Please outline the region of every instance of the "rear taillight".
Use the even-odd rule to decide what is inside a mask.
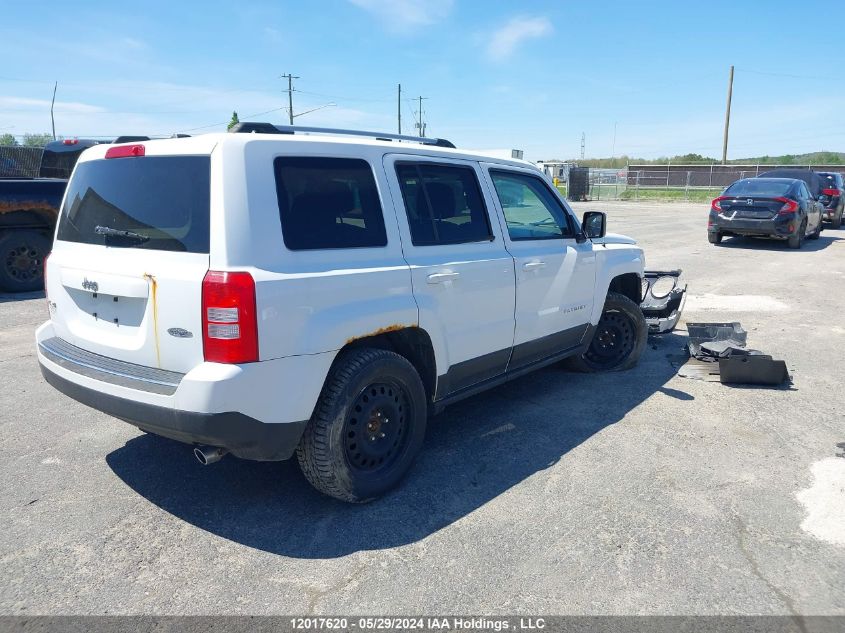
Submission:
[[[248,272],[229,272],[207,271],[202,286],[202,309],[204,357],[207,362],[238,364],[258,361],[258,342],[255,288],[255,282]]]
[[[721,203],[724,199],[725,200],[729,198],[726,196],[720,196],[713,200],[711,204],[711,210],[720,213],[722,212]]]
[[[774,199],[784,205],[779,209],[778,214],[783,215],[794,213],[799,207],[798,203],[794,201],[787,198],[779,197]]]
[[[105,158],[107,159],[127,157],[140,157],[145,155],[145,146],[141,144],[136,144],[134,145],[123,145],[110,148],[106,151]]]
[[[828,188],[822,190],[822,194],[825,195],[833,197],[837,197],[841,195],[842,191],[840,189],[836,188]]]

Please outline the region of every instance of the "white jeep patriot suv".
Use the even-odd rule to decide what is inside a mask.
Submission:
[[[644,255],[632,239],[605,235],[605,214],[587,212],[582,225],[547,179],[531,164],[463,152],[445,140],[241,123],[233,133],[93,147],[83,152],[67,188],[45,273],[50,319],[36,331],[38,357],[45,380],[68,396],[149,432],[194,445],[199,461],[209,464],[227,453],[253,460],[286,460],[295,453],[307,480],[327,495],[353,502],[371,500],[395,485],[408,470],[423,441],[428,415],[455,401],[564,358],[585,371],[626,369],[638,362],[648,331],[639,307]]]

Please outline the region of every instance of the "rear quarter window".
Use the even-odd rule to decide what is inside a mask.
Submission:
[[[57,240],[106,246],[200,253],[209,253],[210,158],[206,156],[147,156],[143,157],[94,160],[80,163],[69,183],[58,226]],[[124,231],[140,237],[130,237],[103,233],[103,229],[114,229],[112,233]]]
[[[280,218],[284,243],[289,250],[337,249],[387,246],[387,240],[381,205],[372,169],[367,161],[360,159],[309,157],[276,157],[274,167]]]

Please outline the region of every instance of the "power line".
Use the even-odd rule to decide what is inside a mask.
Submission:
[[[207,125],[186,129],[179,130],[179,132],[189,132],[206,129],[223,125],[227,125],[229,121],[224,121]],[[247,119],[287,109],[285,107],[281,107],[266,111],[247,115],[244,115]],[[162,134],[155,134],[158,135],[164,135]]]
[[[743,68],[737,68],[736,70],[746,73],[779,77],[825,81],[829,79],[829,77],[825,77],[793,74],[763,71],[754,70]]]

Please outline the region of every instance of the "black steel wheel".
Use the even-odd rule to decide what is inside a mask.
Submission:
[[[605,302],[604,309],[591,341],[586,351],[581,355],[568,359],[569,366],[577,371],[594,372],[618,371],[631,368],[637,363],[645,347],[648,331],[644,316],[639,306],[626,296],[613,292],[609,292]]]
[[[50,242],[45,236],[33,231],[21,231],[13,230],[0,237],[0,286],[4,290],[14,292],[32,291],[43,288],[43,274],[44,258],[49,254]]]
[[[405,358],[388,350],[368,348],[353,348],[340,353],[327,379],[313,415],[304,432],[296,452],[300,467],[307,480],[322,493],[344,501],[360,503],[372,500],[397,485],[411,466],[422,445],[425,432],[427,412],[426,393],[419,375],[413,365]]]
[[[365,387],[352,406],[345,423],[344,444],[347,459],[351,468],[357,471],[369,473],[382,469],[390,469],[403,453],[409,438],[406,428],[409,400],[407,392],[401,385],[394,383],[377,383]]]
[[[591,343],[584,355],[586,359],[594,365],[600,367],[608,366],[613,367],[629,356],[635,345],[635,326],[631,318],[623,312],[611,311],[606,311],[602,315]]]

